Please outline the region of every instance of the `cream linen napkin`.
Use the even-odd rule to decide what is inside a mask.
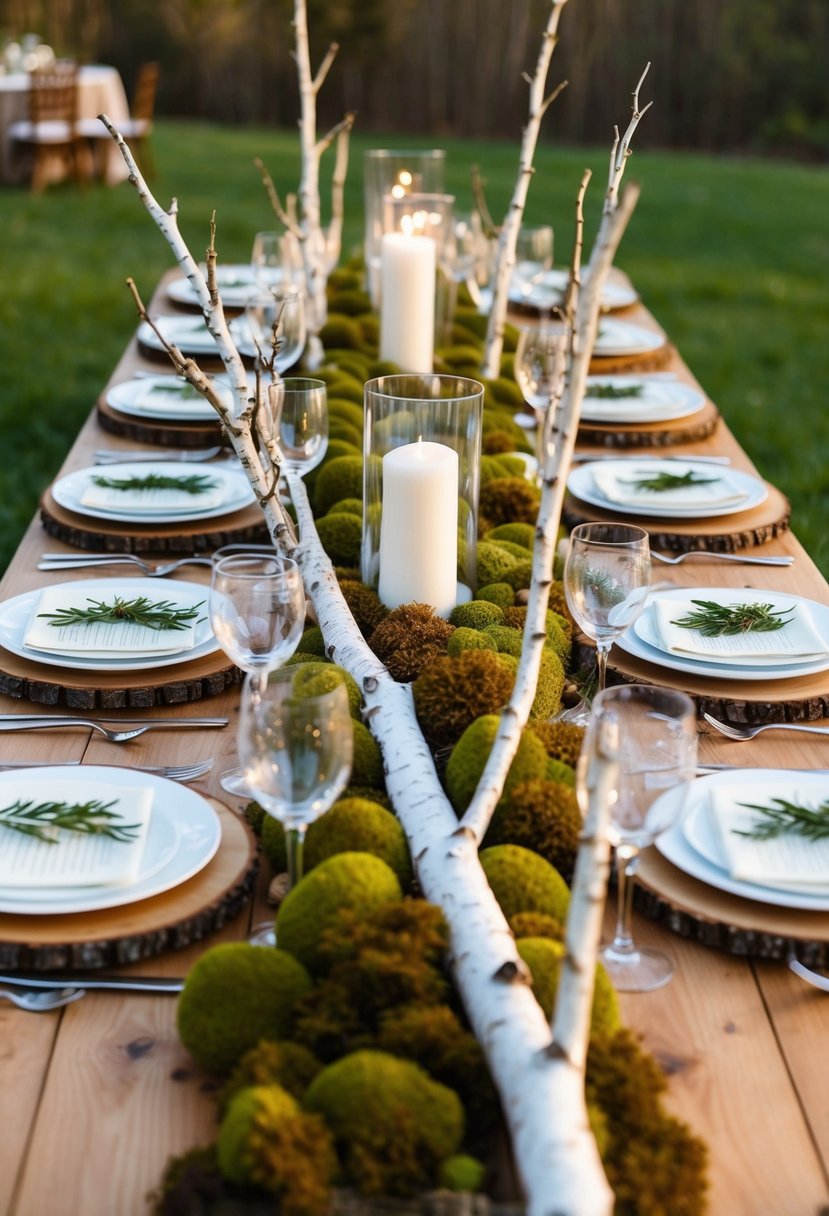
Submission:
[[[784,786],[771,783],[736,786],[722,786],[711,790],[709,795],[708,816],[723,855],[724,866],[735,880],[797,889],[809,887],[829,889],[829,838],[815,841],[788,832],[770,840],[758,841],[738,833],[748,831],[765,817],[742,804],[769,806],[776,797],[799,805],[814,806],[819,802],[813,789],[804,796],[790,782]]]
[[[136,880],[144,852],[151,815],[153,788],[121,787],[114,789],[111,785],[82,781],[67,784],[38,779],[4,782],[0,794],[0,811],[19,801],[32,801],[35,805],[47,802],[64,802],[80,804],[95,800],[104,804],[113,803],[107,810],[119,816],[120,825],[137,825],[134,840],[122,841],[60,829],[57,843],[50,844],[0,825],[0,888],[25,888],[39,892],[47,888],[130,884]]]
[[[739,487],[728,474],[713,466],[695,466],[676,461],[664,465],[653,459],[646,462],[629,461],[598,463],[590,469],[594,483],[600,494],[609,501],[623,505],[651,508],[656,514],[663,508],[695,510],[710,512],[718,507],[736,504],[746,499],[749,493]],[[682,477],[691,470],[705,483],[657,492],[638,487],[633,483],[643,478],[652,478],[663,472]]]
[[[206,592],[197,616],[181,629],[154,629],[124,621],[112,624],[98,623],[55,626],[43,614],[56,612],[60,609],[89,607],[91,600],[112,604],[116,595],[133,600],[137,594],[132,587],[126,595],[116,579],[110,587],[91,597],[71,583],[43,589],[24,633],[24,646],[48,653],[95,658],[111,658],[116,659],[183,652],[195,647],[197,625],[200,618],[207,615]],[[152,588],[148,597],[154,603],[162,600],[173,601],[177,607],[187,608],[200,603],[195,596],[175,597],[173,593],[153,595]],[[169,592],[165,586],[161,592]]]
[[[99,510],[128,512],[132,515],[189,515],[220,507],[227,501],[228,484],[219,470],[202,471],[191,468],[183,469],[176,465],[148,465],[134,464],[128,468],[115,465],[90,471],[88,483],[80,494],[80,506]],[[178,488],[140,489],[118,488],[96,484],[95,478],[118,480],[140,479],[154,473],[171,478],[203,478],[204,488],[194,494]]]
[[[178,413],[191,408],[195,410],[212,409],[201,394],[191,385],[174,377],[167,377],[164,381],[142,382],[141,390],[137,393],[133,403],[135,408],[144,412],[162,415],[169,412]]]
[[[782,628],[766,632],[750,631],[736,635],[705,637],[699,630],[677,626],[674,622],[697,610],[691,600],[656,598],[652,604],[652,620],[661,648],[670,653],[739,664],[761,664],[768,661],[785,662],[812,661],[829,654],[829,648],[818,632],[807,605],[794,600],[788,606],[775,602],[775,611],[795,612]],[[764,602],[758,596],[741,598],[739,588],[729,598],[717,595],[717,602],[735,605],[748,602]],[[695,597],[703,600],[715,598],[703,590]]]

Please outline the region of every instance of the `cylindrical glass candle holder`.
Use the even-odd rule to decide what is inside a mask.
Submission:
[[[428,603],[442,616],[447,617],[456,604],[472,597],[475,586],[483,385],[468,378],[446,375],[386,375],[365,384],[364,461],[364,511],[361,564],[363,581],[376,588],[382,601],[390,608],[411,602]]]
[[[364,253],[369,291],[375,308],[379,308],[380,290],[380,249],[384,220],[384,196],[391,194],[395,197],[401,197],[412,192],[442,192],[444,183],[445,149],[415,150],[369,149],[364,153],[363,164],[364,199]]]

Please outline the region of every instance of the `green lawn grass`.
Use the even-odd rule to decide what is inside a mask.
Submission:
[[[790,497],[794,528],[825,574],[829,574],[829,538],[823,523],[827,504],[829,440],[825,400],[829,387],[829,169],[781,163],[638,151],[627,168],[644,190],[618,259],[763,474]],[[56,186],[37,199],[20,189],[0,192],[0,422],[3,439],[0,467],[0,566],[5,566],[37,504],[132,333],[137,320],[124,280],[132,274],[147,297],[173,259],[129,184],[117,188]],[[196,253],[206,247],[210,214],[217,210],[219,257],[225,261],[247,260],[254,231],[275,226],[252,159],[262,155],[283,193],[296,188],[298,165],[296,133],[165,122],[158,124],[153,144],[159,171],[153,186],[164,205],[177,196],[181,230]],[[595,171],[587,207],[588,237],[594,229],[606,177],[606,152],[543,147],[538,154],[526,219],[554,223],[558,261],[565,261],[573,227],[573,201],[583,167]],[[439,140],[447,149],[447,187],[464,207],[471,205],[470,165],[480,165],[493,215],[502,216],[514,183],[518,146]],[[413,145],[396,137],[356,136],[347,191],[345,252],[361,242],[361,152],[366,147]],[[647,119],[636,137],[637,147],[647,147]]]

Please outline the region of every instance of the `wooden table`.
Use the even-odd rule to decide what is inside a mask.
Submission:
[[[635,927],[638,937],[667,951],[677,965],[674,980],[660,992],[623,998],[623,1013],[670,1075],[669,1105],[709,1142],[711,1157],[711,1212],[716,1216],[817,1216],[829,1205],[829,1087],[825,1060],[829,1043],[829,998],[797,979],[780,963],[762,963],[714,951],[681,938],[640,916]],[[97,992],[54,1014],[30,1015],[0,1002],[0,1211],[12,1216],[139,1216],[147,1211],[146,1193],[157,1184],[167,1157],[215,1136],[214,1108],[201,1075],[176,1039],[174,998]],[[234,734],[233,730],[148,735],[122,748],[83,731],[0,735],[0,759],[79,759],[91,763],[153,764],[215,756],[215,772],[195,788],[218,795],[217,774],[234,761]],[[666,572],[664,577],[681,584],[781,587],[829,602],[829,589],[793,535],[785,533],[763,552],[790,553],[797,559],[791,570],[717,566],[699,561]],[[704,760],[759,766],[827,766],[829,740],[773,735],[741,745],[704,734],[700,744]],[[37,521],[29,529],[0,589],[4,597],[49,581],[34,569],[45,538]],[[203,947],[192,947],[131,968],[139,974],[184,975]],[[249,924],[267,917],[265,904],[260,900],[206,944],[245,937]],[[67,460],[67,469],[82,466],[103,437],[90,419]],[[727,451],[741,467],[750,467],[732,437],[722,428],[705,444],[706,451]],[[235,713],[236,695],[228,693],[190,709],[173,712]],[[123,379],[141,360],[132,345],[116,376]],[[0,713],[32,707],[0,697]],[[206,579],[195,567],[185,577]]]

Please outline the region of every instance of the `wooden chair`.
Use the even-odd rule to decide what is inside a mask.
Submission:
[[[145,177],[154,177],[155,168],[149,142],[152,130],[156,95],[159,76],[159,63],[147,62],[138,67],[129,118],[116,122],[118,128],[133,152]],[[112,139],[96,118],[78,122],[78,130],[81,136],[94,142]]]
[[[50,180],[55,180],[55,164],[63,162],[62,178],[71,177],[80,182],[82,177],[78,155],[79,143],[76,119],[77,101],[77,65],[72,62],[60,62],[34,71],[30,74],[29,103],[29,119],[10,124],[8,137],[13,146],[18,145],[34,154],[31,187],[33,192],[40,193]]]

